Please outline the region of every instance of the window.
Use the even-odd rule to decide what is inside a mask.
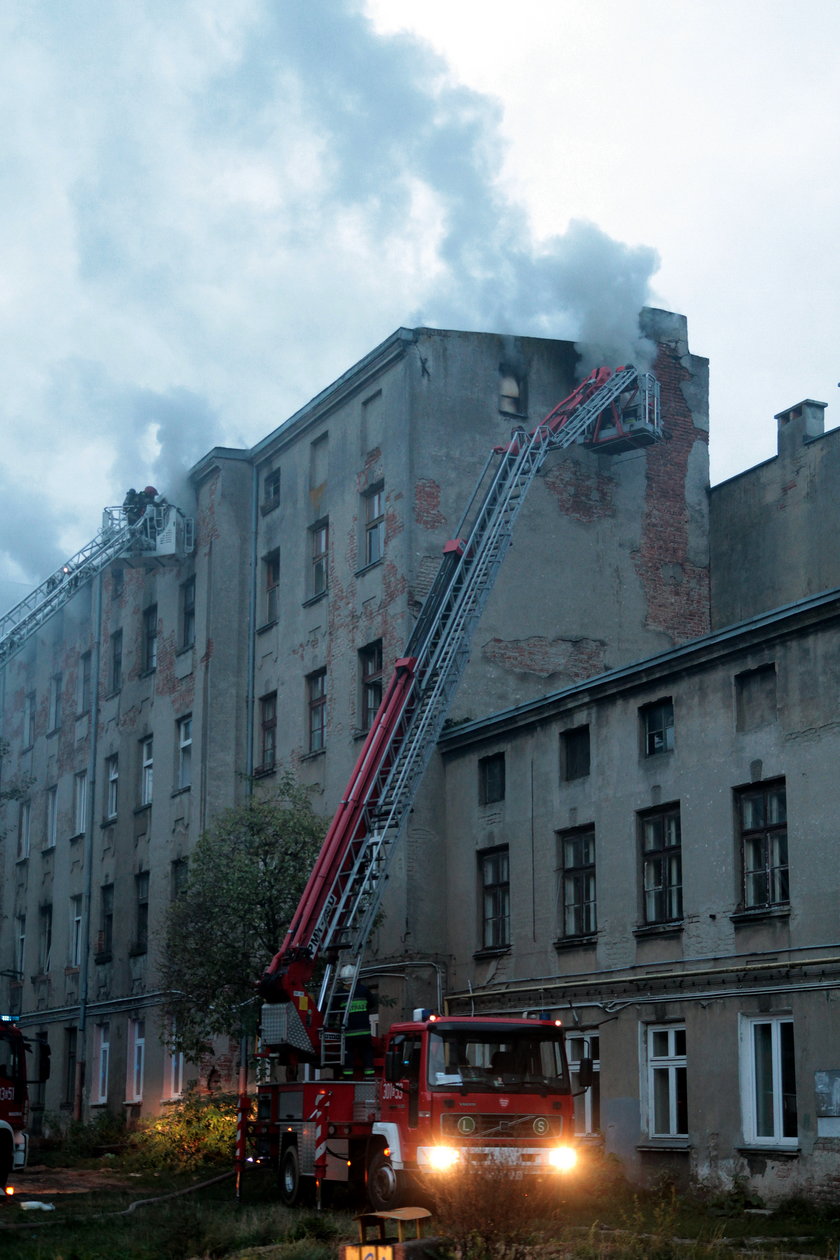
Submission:
[[[382,640],[377,640],[364,648],[359,652],[361,681],[361,729],[366,732],[371,729],[382,699],[383,691],[383,663]]]
[[[499,391],[499,409],[502,413],[514,415],[524,415],[527,409],[526,400],[525,379],[504,366],[500,368]]]
[[[16,860],[21,861],[29,857],[30,851],[31,805],[29,800],[19,801],[18,814],[17,847]]]
[[[183,790],[191,787],[191,757],[192,735],[192,719],[190,715],[178,720],[177,725],[178,753],[178,770],[177,779],[178,789]]]
[[[275,469],[266,473],[263,485],[263,502],[262,504],[263,512],[267,512],[277,507],[280,503],[281,487],[281,473],[279,469]]]
[[[674,712],[672,699],[668,698],[644,707],[640,711],[644,755],[649,756],[672,751],[674,747]]]
[[[19,981],[23,979],[25,963],[26,945],[26,915],[19,915],[16,917],[15,962],[14,970]]]
[[[141,806],[151,805],[152,800],[153,788],[153,757],[154,745],[152,736],[148,736],[142,740],[140,745],[141,755],[140,802]]]
[[[310,444],[310,490],[318,490],[326,484],[328,469],[328,434],[322,434]]]
[[[277,705],[277,695],[276,690],[260,698],[260,722],[261,744],[259,771],[266,772],[274,768],[276,761]]]
[[[777,708],[777,687],[775,663],[771,663],[743,672],[735,676],[736,721],[736,729],[740,732],[751,730],[775,721]]]
[[[108,1098],[108,1088],[110,1049],[110,1022],[95,1025],[95,1066],[96,1080],[94,1101],[101,1104],[106,1103]]]
[[[498,949],[509,947],[510,909],[509,861],[507,846],[479,853],[479,862],[482,897],[482,948],[487,949]]]
[[[80,656],[77,684],[77,714],[81,715],[89,712],[91,703],[91,672],[92,660],[91,651],[87,651]]]
[[[87,826],[87,771],[80,771],[74,775],[74,836],[80,836],[86,833]]]
[[[326,592],[328,585],[328,562],[329,528],[328,523],[325,519],[310,528],[310,596],[313,598]]]
[[[78,1032],[77,1027],[69,1027],[64,1029],[64,1046],[63,1101],[67,1104],[73,1104],[75,1099]]]
[[[313,753],[323,750],[325,746],[326,724],[326,707],[327,685],[326,670],[320,670],[308,676],[307,681],[308,712],[309,720],[309,739],[308,752]]]
[[[114,888],[114,884],[106,884],[101,887],[100,896],[100,929],[97,944],[97,954],[110,957],[113,947]]]
[[[188,857],[182,857],[172,860],[170,870],[170,899],[175,900],[184,894],[187,888],[188,874]]]
[[[151,672],[156,669],[157,659],[158,614],[157,605],[153,604],[143,611],[142,672]]]
[[[129,1019],[128,1026],[128,1042],[126,1088],[126,1102],[141,1102],[143,1097],[145,1046],[145,1021],[141,1019]]]
[[[50,732],[58,730],[61,724],[62,673],[58,673],[51,676],[49,688],[49,709],[48,720]]]
[[[118,808],[119,766],[119,759],[118,754],[112,754],[105,759],[106,787],[106,805],[105,815],[108,820],[117,818]]]
[[[122,681],[123,637],[123,632],[120,628],[112,633],[110,645],[110,693],[116,693],[121,689]]]
[[[364,496],[365,522],[364,565],[371,565],[382,559],[384,553],[385,531],[385,511],[384,487],[380,485],[367,492]]]
[[[174,1048],[172,1044],[177,1032],[176,1022],[174,1018],[170,1021],[169,1030],[168,1080],[166,1085],[168,1097],[172,1099],[180,1097],[183,1093],[184,1079],[184,1069],[185,1061],[183,1052]]]
[[[46,791],[46,821],[44,845],[44,849],[50,849],[55,847],[57,840],[58,802],[58,790],[57,785],[53,785]]]
[[[484,806],[503,801],[505,797],[505,755],[503,752],[479,759],[478,763],[479,781],[479,804]]]
[[[593,934],[596,930],[595,832],[591,826],[565,832],[560,834],[562,933],[563,937],[579,937]]]
[[[24,696],[24,698],[22,743],[24,748],[30,747],[34,744],[35,732],[36,693],[31,691]]]
[[[263,620],[265,624],[278,620],[279,612],[280,553],[278,549],[274,549],[263,558],[264,590],[265,599]]]
[[[561,770],[561,776],[564,782],[586,777],[590,774],[590,729],[588,725],[582,725],[561,733],[560,740]]]
[[[123,593],[124,587],[124,570],[122,566],[113,566],[111,573],[111,595],[112,599],[117,599]]]
[[[746,909],[766,908],[789,904],[788,851],[786,817],[786,793],[784,781],[777,781],[747,789],[738,794],[743,874],[743,904]]]
[[[684,1025],[647,1026],[647,1089],[649,1136],[653,1138],[688,1136],[687,1106],[686,1033]]]
[[[52,904],[44,904],[39,909],[39,937],[38,960],[38,974],[45,975],[50,971],[51,961],[52,933]]]
[[[70,896],[69,903],[70,912],[69,919],[68,965],[72,967],[80,967],[82,958],[82,925],[83,899],[82,894]]]
[[[682,917],[681,847],[680,813],[678,806],[670,806],[641,816],[642,859],[644,902],[644,922],[651,925],[679,921]]]
[[[600,1086],[599,1035],[590,1033],[567,1033],[566,1042],[575,1112],[574,1130],[576,1135],[585,1136],[597,1134],[600,1130]],[[578,1074],[581,1060],[588,1057],[592,1060],[593,1073],[591,1086],[583,1092],[579,1092]]]
[[[798,1132],[793,1019],[787,1016],[741,1017],[741,1084],[744,1139],[747,1144],[796,1146]]]
[[[149,893],[149,874],[148,871],[135,875],[135,932],[132,952],[136,954],[145,953],[148,947]]]
[[[180,585],[179,597],[180,625],[180,649],[185,650],[193,646],[195,639],[196,618],[195,607],[196,586],[195,577],[191,577]]]

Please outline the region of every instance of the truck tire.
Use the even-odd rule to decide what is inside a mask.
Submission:
[[[286,1207],[294,1207],[302,1198],[302,1182],[297,1146],[289,1145],[282,1153],[279,1166],[279,1191],[281,1200]]]
[[[381,1150],[373,1155],[368,1166],[367,1183],[367,1191],[370,1204],[375,1211],[389,1211],[405,1204],[405,1180],[403,1174],[394,1169],[390,1157]]]
[[[13,1144],[10,1135],[5,1131],[0,1131],[0,1191],[4,1190],[7,1184],[13,1168],[14,1160]]]

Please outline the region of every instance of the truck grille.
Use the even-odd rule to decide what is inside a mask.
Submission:
[[[559,1137],[563,1130],[562,1117],[537,1114],[507,1116],[499,1114],[447,1113],[441,1116],[441,1130],[443,1135],[461,1140],[482,1140],[490,1138],[503,1139],[526,1139]]]

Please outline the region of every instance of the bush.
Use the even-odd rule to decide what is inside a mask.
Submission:
[[[480,1167],[466,1165],[439,1176],[429,1176],[426,1188],[435,1205],[436,1232],[446,1238],[457,1260],[523,1260],[529,1254],[542,1226],[555,1219],[562,1208],[562,1183],[551,1178],[522,1177],[511,1165],[500,1163]]]
[[[192,1092],[157,1116],[143,1120],[131,1140],[137,1162],[142,1166],[187,1170],[207,1165],[214,1165],[233,1162],[237,1119],[237,1099],[235,1095],[206,1095]]]

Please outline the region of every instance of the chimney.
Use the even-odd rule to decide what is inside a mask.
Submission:
[[[777,421],[777,439],[779,456],[785,453],[791,454],[804,443],[823,435],[825,427],[824,422],[824,413],[827,403],[810,399],[806,399],[774,416]]]

